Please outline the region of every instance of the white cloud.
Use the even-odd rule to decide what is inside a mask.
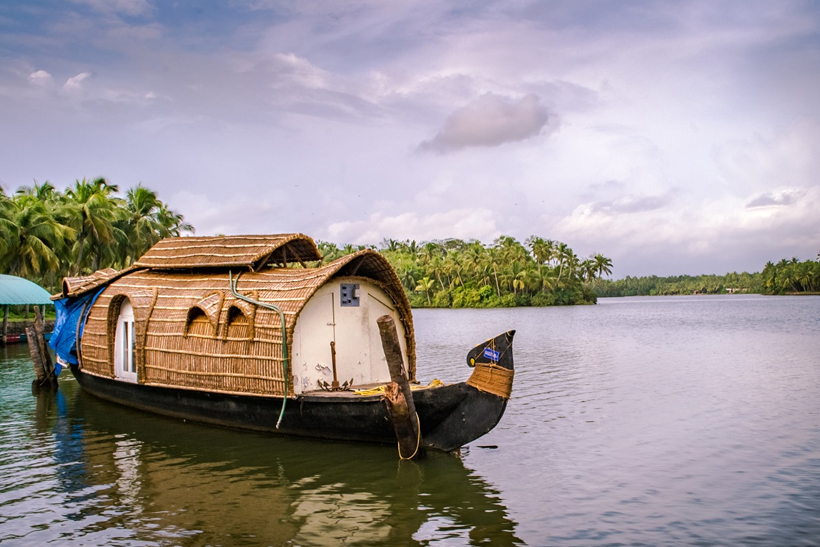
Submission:
[[[820,148],[820,119],[802,116],[791,123],[784,129],[771,136],[765,137],[758,134],[745,139],[737,139],[717,148],[716,161],[722,177],[728,182],[739,189],[739,193],[751,188],[765,192],[778,187],[802,187],[820,184],[820,156],[817,152]]]
[[[628,195],[614,200],[597,202],[590,204],[589,206],[591,210],[596,212],[633,213],[660,209],[669,204],[673,193],[667,193],[666,195],[656,196],[655,195],[641,196]]]
[[[348,242],[356,244],[372,244],[380,242],[383,238],[426,240],[440,239],[444,237],[467,239],[491,240],[500,234],[491,210],[481,208],[453,209],[445,212],[426,214],[410,211],[395,215],[391,215],[381,212],[370,215],[366,220],[336,222],[328,226],[325,238],[335,242]]]
[[[793,204],[806,195],[806,190],[798,188],[785,188],[757,194],[751,197],[746,203],[745,207],[750,208],[776,206],[788,206]]]
[[[72,77],[67,79],[67,80],[63,86],[63,91],[69,93],[77,92],[83,88],[83,82],[93,75],[89,72],[84,72]]]
[[[329,76],[327,72],[315,66],[307,60],[291,53],[284,54],[280,53],[275,55],[276,62],[275,67],[278,76],[287,75],[290,81],[309,88],[320,89],[328,87],[328,78]]]
[[[435,137],[420,144],[419,149],[425,151],[446,152],[467,147],[494,147],[505,143],[525,140],[538,135],[547,125],[550,120],[549,114],[536,95],[530,94],[516,100],[502,96],[488,93],[452,113],[445,122],[443,127]]]
[[[196,191],[182,190],[174,193],[167,201],[171,208],[183,214],[186,220],[196,228],[198,234],[204,235],[254,233],[264,233],[273,231],[269,223],[277,201],[277,196],[272,194],[260,195],[249,195],[238,193],[214,199],[210,194],[198,189]],[[245,225],[255,225],[252,230]]]
[[[713,265],[727,262],[726,271],[737,269],[759,270],[767,260],[797,253],[799,248],[820,248],[820,187],[796,189],[786,189],[754,197],[747,201],[729,197],[679,207],[626,212],[603,209],[593,204],[582,204],[557,223],[557,238],[588,249],[605,249],[604,253],[632,274],[645,275],[652,273],[667,275],[686,272],[670,270],[669,265],[701,263],[709,259]],[[735,265],[728,264],[728,257],[737,260]],[[761,204],[753,207],[747,204],[759,200]],[[777,206],[763,206],[766,199],[776,202],[764,204]],[[781,253],[771,257],[772,251]]]
[[[47,86],[51,84],[53,80],[53,76],[44,70],[38,70],[29,74],[29,81],[33,84],[39,86]]]

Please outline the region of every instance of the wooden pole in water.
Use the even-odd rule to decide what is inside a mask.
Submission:
[[[47,381],[47,376],[43,359],[39,349],[39,345],[36,338],[36,330],[30,326],[25,328],[27,341],[29,348],[37,383],[41,385]]]
[[[9,305],[4,305],[2,331],[2,342],[4,346],[7,343],[8,327]]]
[[[36,332],[38,347],[44,362],[46,373],[51,381],[55,381],[54,372],[54,366],[48,346],[45,340],[45,336],[44,319],[39,307],[35,306],[35,318],[34,327]]]
[[[388,314],[377,319],[383,347],[391,378],[392,383],[386,386],[384,400],[398,440],[399,448],[399,455],[401,459],[411,459],[420,454],[419,448],[421,439],[420,426],[413,399],[408,377],[405,371],[400,345],[394,321]]]
[[[45,342],[43,320],[40,312],[39,307],[35,307],[35,320],[33,326],[26,327],[27,340],[38,386],[51,385],[56,385],[56,379],[54,375],[54,368],[50,353]]]

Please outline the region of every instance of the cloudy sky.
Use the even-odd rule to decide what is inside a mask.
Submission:
[[[820,250],[820,5],[815,0],[543,1],[514,0],[465,2],[396,0],[306,1],[13,0],[0,3],[0,183],[8,193],[35,180],[63,188],[78,178],[104,176],[124,189],[142,182],[194,224],[198,235],[297,232],[337,243],[380,243],[384,238],[426,240],[454,237],[489,242],[501,235],[538,236],[567,242],[580,257],[599,252],[614,259],[614,277],[759,271],[767,260],[815,258]]]

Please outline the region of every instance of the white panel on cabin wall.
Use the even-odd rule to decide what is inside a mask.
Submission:
[[[387,313],[393,316],[398,328],[401,346],[406,366],[406,346],[403,327],[400,323],[397,311],[390,298],[379,287],[360,279],[336,278],[319,289],[305,306],[299,316],[294,332],[293,346],[294,350],[293,366],[296,393],[318,389],[318,380],[330,383],[333,379],[330,341],[334,339],[334,319],[337,360],[337,376],[340,384],[353,379],[353,386],[390,382],[390,377],[382,347],[376,319]],[[340,288],[342,283],[359,283],[359,306],[340,306]]]
[[[331,291],[327,290],[323,286],[311,299],[305,306],[299,316],[294,331],[293,347],[294,353],[292,361],[294,380],[294,392],[299,393],[318,389],[318,379],[330,383],[332,379],[331,358],[329,342],[333,340]]]

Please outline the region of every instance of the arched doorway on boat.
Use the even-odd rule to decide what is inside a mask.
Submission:
[[[408,362],[404,327],[397,307],[388,294],[374,283],[360,277],[339,277],[332,280],[317,290],[301,311],[294,328],[292,362],[295,394],[319,390],[319,383],[333,384],[333,360],[330,342],[334,342],[338,383],[350,382],[357,387],[390,382],[390,373],[385,359],[377,323],[378,317],[386,314],[393,317],[397,330],[405,366]]]
[[[130,302],[127,298],[122,301],[116,327],[114,350],[115,378],[125,381],[137,383],[137,376],[135,352],[134,312]]]

